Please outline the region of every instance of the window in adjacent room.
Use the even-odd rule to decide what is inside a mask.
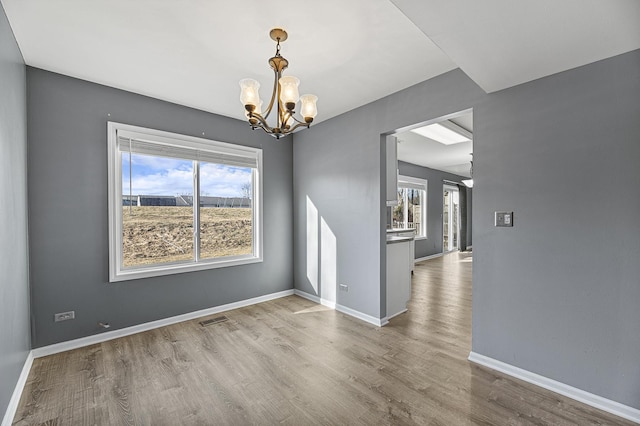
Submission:
[[[110,226],[110,282],[257,262],[262,260],[260,183],[262,150],[116,123],[109,123],[109,204]]]
[[[416,234],[416,238],[426,238],[427,216],[426,200],[427,200],[427,180],[404,176],[399,176],[398,181],[398,205],[393,208],[393,228],[415,229]]]

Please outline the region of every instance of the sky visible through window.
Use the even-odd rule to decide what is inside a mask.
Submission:
[[[131,195],[193,195],[193,161],[138,154],[131,154],[132,173],[131,178]],[[221,197],[240,197],[244,195],[242,189],[243,185],[251,184],[252,174],[252,168],[236,167],[210,163],[201,163],[200,170],[200,183],[203,195]],[[129,153],[122,153],[122,195],[130,194],[129,181]]]

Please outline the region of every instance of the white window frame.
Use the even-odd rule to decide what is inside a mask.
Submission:
[[[415,240],[423,240],[428,238],[427,227],[427,222],[428,184],[428,180],[409,176],[398,175],[398,189],[404,188],[421,190],[424,191],[424,195],[421,207],[421,221],[424,235],[416,235]],[[403,214],[406,219],[408,216],[408,205],[405,201]]]
[[[114,282],[233,266],[263,262],[263,236],[262,169],[262,149],[227,143],[113,122],[108,122],[108,171],[109,213],[109,281]],[[159,147],[165,146],[197,150],[201,152],[255,158],[257,166],[252,173],[252,212],[253,254],[207,259],[199,259],[199,247],[194,247],[195,260],[190,262],[158,264],[125,268],[122,261],[123,238],[122,231],[122,150],[118,148],[118,135],[131,137],[148,142],[157,143]],[[199,233],[199,189],[197,185],[198,179],[194,179],[194,233]],[[194,172],[194,177],[198,172],[198,166]]]

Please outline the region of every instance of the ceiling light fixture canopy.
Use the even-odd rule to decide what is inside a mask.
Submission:
[[[301,80],[292,76],[283,76],[282,72],[288,67],[288,60],[280,55],[280,43],[288,39],[288,35],[284,29],[275,28],[270,31],[270,36],[276,43],[276,51],[275,56],[269,59],[269,64],[274,72],[274,85],[270,101],[266,111],[262,112],[262,102],[259,95],[260,84],[256,80],[247,78],[239,81],[241,91],[240,100],[244,107],[246,116],[252,129],[260,128],[278,139],[291,133],[300,127],[308,128],[317,114],[317,96],[310,94],[299,96],[298,87]],[[276,122],[274,127],[269,126],[267,119],[275,106]],[[295,117],[295,108],[299,99],[301,103],[300,112],[302,120]]]

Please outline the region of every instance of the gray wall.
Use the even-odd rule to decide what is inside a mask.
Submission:
[[[394,132],[408,126],[467,109],[485,96],[484,92],[460,71],[455,70],[319,124],[295,135],[294,150],[294,272],[296,288],[311,294],[334,294],[334,301],[343,306],[377,318],[386,317],[385,248],[386,209],[384,205],[381,185],[385,170],[384,151],[380,135]],[[308,264],[307,252],[319,244],[307,237],[307,196],[336,238],[337,256],[330,253],[323,257],[320,249],[320,266],[323,258],[330,258],[324,276],[322,269],[313,278],[314,267]],[[349,292],[342,292],[335,288],[327,289],[322,284],[334,286],[341,283],[348,284]],[[336,258],[335,272],[332,271],[332,258]]]
[[[253,132],[246,123],[29,67],[27,67],[29,152],[28,159],[32,309],[35,322],[33,346],[37,347],[99,333],[98,321],[109,321],[112,330],[292,288],[292,140],[276,140],[261,132]],[[207,138],[263,148],[264,216],[264,262],[254,264],[115,283],[108,283],[107,124],[109,120],[183,134]],[[76,320],[53,323],[53,313],[76,310]]]
[[[27,195],[26,172],[27,143],[26,124],[26,90],[25,67],[22,57],[3,9],[0,4],[0,84],[1,89],[0,102],[0,269],[2,273],[0,280],[0,419],[3,417],[30,349],[29,302],[27,230]]]
[[[475,193],[474,216],[475,233],[473,283],[473,350],[477,352],[610,399],[640,409],[640,226],[640,142],[640,50],[493,94],[474,113],[474,189]],[[514,228],[493,228],[494,210],[514,211]]]
[[[640,263],[639,198],[640,176],[640,51],[636,51],[487,96],[458,69],[437,77],[320,124],[295,136],[294,152],[295,287],[313,294],[307,273],[307,250],[306,197],[311,198],[334,232],[338,250],[336,281],[350,283],[349,292],[336,292],[340,304],[373,316],[384,317],[384,229],[386,220],[381,195],[381,160],[380,134],[472,107],[474,115],[473,284],[473,351],[640,409],[640,308]],[[514,228],[493,228],[493,211],[514,210]]]
[[[428,180],[427,201],[427,239],[418,239],[415,243],[415,258],[417,259],[443,252],[443,180],[448,180],[458,182],[468,178],[457,175],[401,161],[398,161],[399,175],[415,177]],[[470,245],[471,213],[472,209],[471,196],[467,200],[467,232],[469,236],[467,245]],[[460,189],[468,194],[471,190]]]

